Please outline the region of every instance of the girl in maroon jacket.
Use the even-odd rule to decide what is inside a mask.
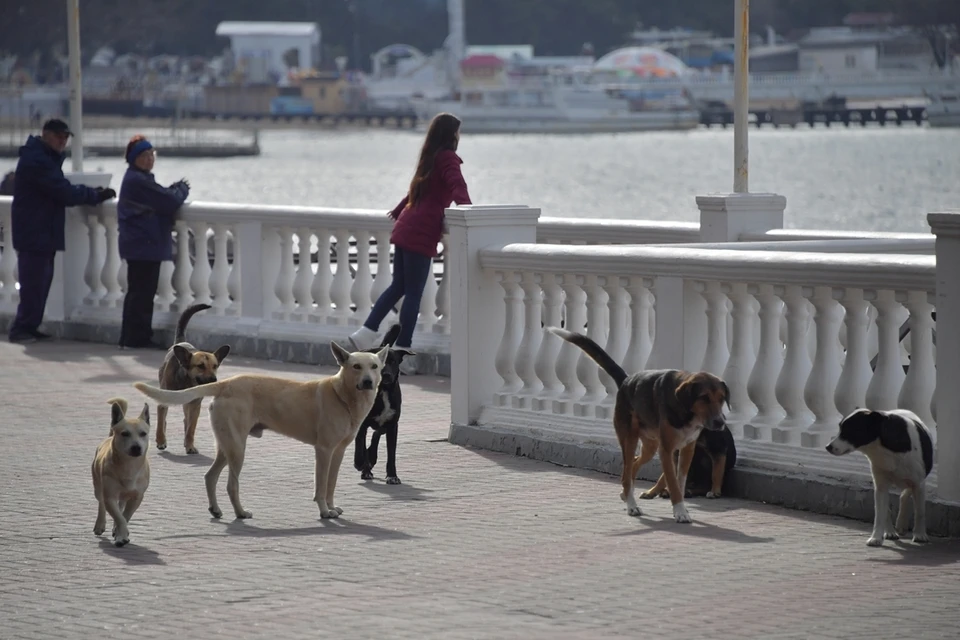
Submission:
[[[379,324],[400,299],[404,298],[400,313],[401,331],[394,346],[409,349],[417,321],[423,291],[428,277],[431,277],[431,264],[443,235],[445,209],[453,202],[457,204],[472,204],[460,168],[462,161],[456,153],[459,140],[460,119],[448,113],[440,113],[431,120],[419,158],[418,164],[407,195],[388,215],[396,221],[391,237],[394,250],[392,282],[378,299],[362,327],[348,338],[355,350],[364,350],[377,345]],[[416,374],[414,362],[404,360],[401,365],[401,372],[411,375]]]

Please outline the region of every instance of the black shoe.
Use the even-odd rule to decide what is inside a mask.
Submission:
[[[17,332],[19,333],[10,334],[8,339],[10,343],[25,344],[29,344],[34,343],[38,340],[35,336],[30,333],[24,332]]]
[[[37,340],[48,340],[54,337],[50,334],[45,333],[38,330],[33,330],[28,333],[31,335]]]

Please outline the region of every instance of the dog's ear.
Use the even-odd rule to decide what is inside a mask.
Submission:
[[[729,388],[725,381],[720,382],[724,395],[724,400],[729,407],[731,398]]]
[[[401,324],[394,324],[388,331],[385,335],[381,343],[380,347],[387,346],[393,346],[398,338],[401,331]]]
[[[349,359],[350,353],[334,341],[331,341],[330,346],[331,346],[331,350],[339,366],[343,366],[345,362]]]
[[[138,419],[149,425],[150,423],[150,416],[149,407],[147,403],[145,403],[142,411]]]
[[[116,425],[124,419],[124,409],[119,402],[113,402],[111,406],[111,425]]]
[[[223,360],[226,358],[230,351],[230,345],[222,345],[213,354],[217,360],[218,364],[222,364]]]
[[[402,361],[404,357],[415,356],[416,352],[408,349],[402,348],[393,348],[392,351],[393,353],[397,354],[399,361]]]
[[[379,350],[376,354],[382,367],[386,363],[390,350],[390,346],[385,346]]]
[[[189,369],[191,364],[191,354],[188,349],[178,344],[172,346],[174,355],[181,366],[185,369]]]

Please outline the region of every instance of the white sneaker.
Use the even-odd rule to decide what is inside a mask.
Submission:
[[[377,345],[378,333],[364,326],[361,326],[358,330],[351,334],[348,339],[355,351],[364,351]]]
[[[399,366],[399,370],[402,374],[412,376],[418,375],[418,370],[416,364],[414,360],[408,360],[404,359]]]

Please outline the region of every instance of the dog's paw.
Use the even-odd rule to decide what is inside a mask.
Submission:
[[[190,447],[185,447],[186,453],[186,454],[190,455],[194,455],[199,454],[199,453],[198,449],[194,446],[188,446]]]
[[[398,485],[402,484],[401,481],[398,477],[394,476],[390,476],[386,478],[386,484],[393,485]]]
[[[98,521],[95,525],[93,529],[93,533],[98,536],[103,534],[105,531],[105,524]]]
[[[681,502],[674,505],[673,508],[674,516],[677,523],[691,523],[691,518],[683,502]]]
[[[643,515],[642,509],[638,506],[634,506],[632,507],[628,507],[627,510],[628,515],[634,517],[639,517]]]
[[[218,508],[209,507],[208,510],[213,517],[219,519],[222,517],[222,511]]]
[[[651,491],[644,491],[646,492],[641,492],[638,497],[645,500],[649,500],[652,499],[658,495],[656,494]]]
[[[342,514],[335,509],[331,510],[321,511],[321,518],[328,519],[334,519],[338,518]]]
[[[708,491],[705,496],[706,498],[711,499],[716,499],[721,497],[721,494],[718,492]]]
[[[242,511],[236,511],[235,514],[237,519],[248,519],[253,517],[251,512],[244,510]]]
[[[167,446],[166,442],[160,443],[162,442],[157,442],[155,447],[159,450],[164,450],[168,447]]]
[[[660,492],[659,497],[662,499],[669,499],[670,495],[669,490],[664,489]]]
[[[930,541],[928,535],[925,533],[916,533],[915,531],[912,541],[915,543],[929,543]]]
[[[366,480],[370,480],[374,479],[374,476],[370,470],[363,470],[361,474],[361,479]]]
[[[872,536],[866,542],[867,546],[874,547],[878,547],[882,546],[883,542],[883,537],[878,537]]]
[[[125,529],[120,530],[115,530],[113,537],[115,547],[122,547],[129,543],[129,531]]]
[[[884,539],[891,540],[899,540],[900,536],[897,532],[893,531],[889,531],[884,533]]]

